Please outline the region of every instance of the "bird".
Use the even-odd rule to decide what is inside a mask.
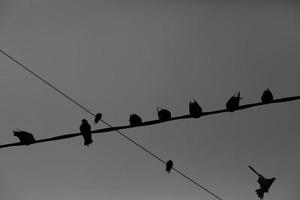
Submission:
[[[101,113],[97,113],[95,116],[94,121],[95,125],[96,124],[102,119],[102,114]]]
[[[14,136],[19,137],[17,138],[21,141],[19,142],[25,145],[29,145],[35,142],[35,138],[34,138],[33,134],[32,134],[28,132],[17,129],[17,131],[14,131],[13,129]]]
[[[171,112],[169,111],[170,110],[164,109],[157,107],[157,112],[159,120],[164,121],[171,119]]]
[[[267,88],[268,89],[264,91],[262,95],[261,100],[263,103],[269,103],[273,101],[273,95],[271,91]]]
[[[269,189],[273,183],[276,179],[277,178],[274,178],[268,179],[263,176],[257,172],[254,168],[249,165],[248,167],[259,177],[257,182],[259,183],[260,187],[260,188],[256,190],[256,193],[261,200],[264,198],[264,193],[268,193],[269,191]]]
[[[189,107],[189,112],[191,116],[195,118],[199,118],[200,117],[202,113],[202,109],[198,103],[194,98],[192,103],[190,100]]]
[[[173,161],[172,160],[168,160],[166,163],[166,172],[170,173],[170,172],[173,167]]]
[[[142,120],[141,117],[140,117],[136,114],[131,114],[129,120],[131,126],[138,126],[142,124]]]
[[[91,130],[91,126],[90,125],[86,119],[82,119],[82,124],[80,126],[80,130],[82,135],[84,139],[84,145],[87,146],[88,146],[93,143]]]
[[[228,111],[233,112],[237,109],[238,109],[239,105],[239,103],[242,98],[240,98],[240,92],[238,92],[237,96],[233,96],[227,101],[226,106],[227,110],[230,110]]]

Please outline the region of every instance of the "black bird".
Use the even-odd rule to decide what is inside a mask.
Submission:
[[[262,97],[261,96],[261,101],[264,103],[269,103],[273,101],[273,96],[272,92],[268,89],[264,91]]]
[[[91,126],[90,125],[86,119],[82,119],[82,124],[80,125],[80,129],[81,133],[83,136],[84,140],[84,144],[85,146],[89,146],[92,142],[93,143],[91,130]]]
[[[259,183],[260,187],[260,188],[256,190],[256,192],[259,198],[262,199],[264,198],[264,193],[268,193],[269,191],[269,189],[273,183],[276,179],[277,178],[274,178],[268,179],[263,176],[260,174],[253,168],[249,165],[248,167],[259,177],[257,182]]]
[[[35,142],[35,138],[34,138],[33,134],[29,133],[30,132],[23,131],[18,129],[17,131],[13,131],[14,135],[14,136],[19,137],[17,138],[21,141],[19,142],[25,145],[29,145]]]
[[[141,117],[140,117],[136,114],[131,114],[130,117],[129,121],[131,126],[138,126],[142,124],[142,120]]]
[[[190,100],[189,107],[189,112],[191,116],[195,118],[199,118],[200,117],[202,113],[202,109],[198,103],[194,98],[192,103]]]
[[[171,112],[169,111],[170,110],[164,109],[157,107],[157,112],[159,120],[164,121],[171,119]]]
[[[237,96],[233,96],[227,101],[226,106],[227,110],[230,110],[228,111],[233,112],[237,109],[238,109],[239,105],[239,103],[242,98],[240,98],[240,92],[238,92]]]
[[[173,167],[173,162],[174,161],[170,160],[168,162],[167,160],[166,167],[166,172],[170,173],[170,172]]]
[[[101,113],[97,113],[95,116],[94,121],[96,125],[102,118],[102,114]]]

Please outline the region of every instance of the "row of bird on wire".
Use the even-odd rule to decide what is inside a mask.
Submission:
[[[260,188],[256,190],[256,192],[259,198],[263,199],[264,195],[269,189],[275,178],[269,179],[264,178],[262,175],[257,172],[250,166],[249,166],[252,171],[256,173],[259,177],[258,182],[260,184]],[[91,126],[86,119],[82,119],[82,122],[79,128],[84,140],[84,146],[88,146],[93,143]],[[21,130],[16,130],[18,131],[13,131],[14,135],[19,138],[21,144],[28,145],[35,143],[35,139],[32,133]],[[237,94],[230,97],[226,104],[226,109],[231,112],[233,112],[239,108],[239,104],[241,99],[239,91]],[[195,118],[199,118],[202,114],[202,108],[195,99],[189,103],[189,113],[191,117]],[[171,119],[171,113],[168,109],[157,108],[157,113],[159,121],[166,121]],[[141,117],[136,114],[131,114],[129,120],[131,126],[139,126],[143,124]],[[271,103],[273,100],[273,95],[269,89],[268,89],[263,92],[261,99],[262,103]],[[172,160],[167,160],[165,168],[166,172],[170,173],[174,165]],[[102,118],[102,113],[95,114],[94,122],[97,124]]]
[[[88,146],[93,142],[92,138],[91,127],[87,120],[83,118],[80,128],[80,130],[83,136],[84,140],[84,145]],[[241,99],[242,99],[240,96],[240,92],[238,92],[237,95],[232,95],[234,96],[230,97],[226,104],[226,107],[228,111],[233,112],[239,108],[239,104]],[[189,113],[191,117],[195,118],[199,118],[202,114],[202,109],[201,107],[196,100],[194,100],[189,102]],[[169,110],[160,108],[158,106],[157,111],[158,119],[163,122],[163,121],[167,121],[171,119],[171,113]],[[142,118],[136,114],[131,114],[129,120],[131,126],[139,126],[143,125]],[[263,94],[260,100],[264,103],[269,103],[273,101],[273,95],[269,89],[268,89],[263,92]],[[94,122],[97,123],[102,119],[102,115],[103,114],[99,113],[95,116]]]
[[[88,146],[93,143],[91,126],[86,119],[82,119],[82,122],[80,126],[80,131],[83,137],[85,146]],[[14,135],[19,139],[21,144],[25,145],[29,145],[35,143],[35,139],[32,133],[17,129],[13,131]],[[231,112],[233,112],[239,108],[239,104],[241,99],[239,91],[237,94],[230,97],[226,104],[226,109]],[[195,118],[199,118],[202,114],[202,108],[195,99],[189,103],[189,113],[191,117]],[[159,121],[167,121],[171,119],[171,113],[168,109],[157,108],[157,113]],[[143,124],[141,117],[136,114],[131,114],[129,120],[130,126],[139,126]],[[273,100],[273,95],[269,89],[268,89],[263,92],[261,99],[262,103],[271,103]],[[97,124],[102,118],[102,114],[98,112],[95,116],[94,121]]]

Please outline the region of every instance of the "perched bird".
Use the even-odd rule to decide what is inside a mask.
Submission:
[[[273,96],[272,92],[268,89],[264,91],[262,97],[261,96],[261,101],[264,103],[269,103],[273,101]]]
[[[202,109],[198,103],[194,98],[192,103],[190,100],[189,107],[189,112],[191,116],[195,118],[199,118],[200,117],[202,113]]]
[[[269,191],[269,189],[273,183],[276,179],[277,178],[274,178],[268,179],[263,176],[260,174],[253,168],[249,165],[248,167],[259,177],[257,182],[259,183],[260,187],[260,188],[256,190],[256,192],[259,198],[262,199],[264,198],[264,193],[268,193]]]
[[[170,160],[168,162],[167,160],[166,167],[166,172],[170,173],[170,172],[173,167],[173,162],[174,161]]]
[[[227,101],[226,106],[227,110],[230,110],[228,111],[233,112],[237,109],[238,109],[239,105],[239,103],[242,98],[240,98],[240,92],[238,92],[237,96],[233,96]]]
[[[97,113],[95,116],[94,121],[96,125],[102,118],[102,114],[101,113]]]
[[[85,146],[89,146],[92,142],[93,143],[91,130],[91,126],[90,125],[86,119],[82,119],[82,124],[80,125],[80,129],[81,133],[83,136],[84,140],[84,144]]]
[[[157,107],[157,112],[159,120],[164,121],[169,120],[171,117],[171,112],[169,110],[165,109],[164,109]]]
[[[30,132],[23,131],[18,129],[17,131],[13,131],[14,135],[14,136],[19,137],[17,138],[21,141],[19,142],[25,145],[29,145],[35,142],[35,138],[34,138],[33,134],[29,133]]]
[[[131,114],[130,117],[129,121],[131,126],[138,126],[142,124],[142,120],[141,117],[140,117],[136,114]]]

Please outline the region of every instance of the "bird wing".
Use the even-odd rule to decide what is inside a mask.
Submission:
[[[257,172],[254,168],[249,165],[248,167],[256,174],[260,177],[264,177],[262,175]]]

